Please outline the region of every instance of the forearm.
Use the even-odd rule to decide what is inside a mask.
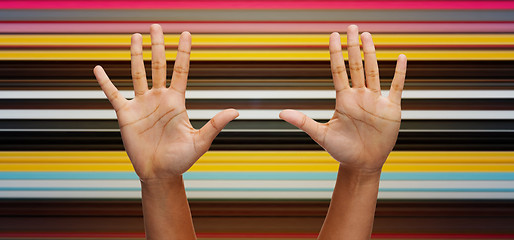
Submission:
[[[190,211],[184,187],[182,176],[177,176],[176,178],[170,179],[154,179],[141,181],[143,210],[146,236],[147,239],[196,239]]]
[[[329,209],[318,239],[369,239],[372,230],[378,192],[380,177],[380,172],[365,172],[346,167],[340,165],[335,187]]]

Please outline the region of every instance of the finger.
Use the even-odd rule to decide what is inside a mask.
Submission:
[[[153,88],[160,88],[165,87],[166,83],[166,60],[165,51],[164,38],[161,26],[158,24],[152,24],[150,32],[151,33],[152,55],[152,78]]]
[[[345,67],[344,59],[342,54],[341,41],[339,33],[335,32],[331,34],[329,44],[331,67],[334,85],[336,91],[340,91],[349,88],[348,78]]]
[[[210,146],[210,145],[214,139],[219,133],[228,123],[240,115],[236,109],[227,109],[217,114],[207,123],[201,128],[199,132],[201,141],[203,141],[204,145]]]
[[[128,101],[124,98],[110,80],[104,70],[101,66],[97,65],[94,69],[94,74],[98,82],[104,93],[108,99],[111,103],[114,109],[117,111]]]
[[[186,88],[189,69],[190,60],[191,44],[191,34],[188,32],[183,32],[180,37],[177,54],[174,66],[171,84],[171,88],[172,88],[180,92],[185,92]]]
[[[138,33],[132,35],[131,42],[131,70],[134,88],[135,96],[141,95],[148,91],[148,87],[145,70],[143,58],[142,35]]]
[[[355,88],[360,88],[364,87],[364,77],[362,60],[359,42],[358,27],[355,25],[349,25],[347,32],[347,46],[349,58],[349,65],[351,77],[352,87]]]
[[[380,87],[379,70],[376,55],[375,47],[372,38],[371,33],[366,32],[361,35],[361,37],[363,48],[364,57],[365,65],[365,72],[366,84],[367,88],[381,95]]]
[[[405,55],[404,54],[400,54],[398,58],[394,77],[391,86],[388,98],[389,98],[389,100],[397,104],[401,104],[401,98],[405,80],[407,64],[407,59]]]
[[[295,110],[287,109],[282,111],[279,115],[280,118],[299,128],[308,134],[312,139],[320,144],[324,144],[319,140],[321,140],[322,132],[320,127],[324,127],[325,126],[319,123],[307,116],[303,113]]]

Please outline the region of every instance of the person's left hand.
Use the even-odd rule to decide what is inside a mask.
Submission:
[[[149,91],[148,87],[142,53],[142,34],[134,34],[132,37],[131,52],[132,74],[135,96],[133,100],[128,100],[123,97],[109,79],[102,67],[98,66],[94,69],[95,75],[103,91],[108,98],[116,112],[125,149],[131,161],[136,172],[141,180],[173,178],[179,176],[190,168],[209,148],[213,140],[226,124],[238,116],[238,112],[233,109],[227,109],[217,114],[204,126],[198,130],[194,129],[189,120],[185,106],[185,94],[188,74],[191,45],[191,36],[188,31],[181,34],[170,87],[166,87],[166,62],[163,33],[160,25],[154,23],[151,27],[152,59],[152,78],[153,86]]]

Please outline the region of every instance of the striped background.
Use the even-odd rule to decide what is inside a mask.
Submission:
[[[0,239],[143,239],[139,184],[123,148],[114,112],[98,86],[91,70],[100,63],[127,99],[133,97],[130,69],[130,33],[143,33],[147,73],[151,75],[149,25],[160,22],[165,32],[168,66],[172,67],[180,31],[188,30],[194,35],[186,105],[193,125],[199,128],[219,110],[229,107],[237,108],[242,114],[220,134],[207,154],[184,176],[199,239],[315,239],[325,215],[336,175],[337,164],[307,135],[278,119],[278,112],[285,108],[299,109],[319,121],[328,121],[335,106],[328,52],[328,35],[335,30],[344,33],[348,24],[357,24],[361,31],[373,32],[380,69],[382,89],[389,89],[397,55],[405,53],[409,60],[403,101],[402,124],[398,141],[384,168],[378,202],[373,239],[514,239],[514,42],[514,1],[306,1],[268,0],[254,1],[120,1],[0,1]]]

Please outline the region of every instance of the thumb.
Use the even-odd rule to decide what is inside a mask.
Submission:
[[[280,118],[299,128],[308,134],[312,139],[320,144],[324,144],[319,141],[321,139],[321,131],[318,130],[325,126],[317,122],[303,113],[295,110],[287,109],[282,111],[279,115]]]
[[[214,139],[225,126],[231,121],[239,116],[239,112],[234,109],[225,109],[217,114],[199,130],[199,137],[201,142],[203,146],[207,145],[207,149]]]

